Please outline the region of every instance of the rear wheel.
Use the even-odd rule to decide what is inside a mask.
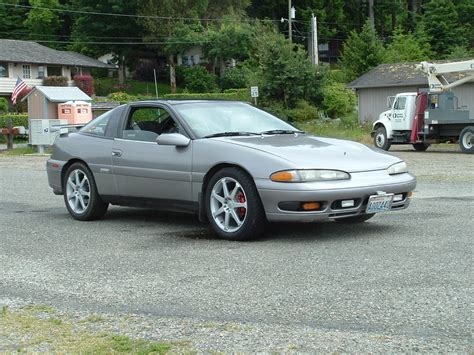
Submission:
[[[413,146],[416,151],[421,151],[419,152],[425,151],[429,148],[430,144],[420,143],[414,143]]]
[[[64,177],[63,185],[64,197],[66,206],[69,212],[74,219],[86,221],[87,220],[92,220],[101,218],[106,212],[108,207],[108,203],[104,203],[98,194],[96,185],[92,173],[84,163],[74,163],[68,168]]]
[[[461,149],[463,153],[473,154],[474,152],[474,147],[473,143],[474,139],[474,127],[472,126],[468,126],[463,129],[460,134],[459,139],[459,144]]]
[[[366,221],[373,217],[376,214],[363,214],[361,215],[360,215],[349,217],[335,219],[335,221],[339,222],[340,223],[361,223]]]
[[[206,211],[208,219],[214,232],[221,238],[229,240],[244,240],[259,238],[263,233],[266,221],[263,207],[259,197],[258,192],[252,179],[249,175],[237,168],[224,168],[211,177],[205,193]]]
[[[390,149],[391,143],[387,136],[387,133],[385,127],[381,126],[376,129],[374,137],[374,144],[376,147],[387,151],[388,150]]]

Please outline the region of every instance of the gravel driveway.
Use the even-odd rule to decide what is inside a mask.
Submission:
[[[112,207],[104,220],[92,222],[73,221],[67,213],[61,196],[54,196],[47,186],[44,157],[0,157],[0,305],[16,307],[29,303],[50,305],[72,318],[94,313],[100,314],[102,321],[95,324],[97,331],[107,330],[158,341],[187,341],[190,349],[201,351],[293,351],[352,352],[407,351],[472,352],[472,306],[473,298],[472,277],[474,210],[474,158],[448,147],[420,153],[398,148],[390,153],[404,158],[419,181],[409,210],[379,215],[364,224],[353,226],[342,225],[331,222],[314,224],[273,224],[265,238],[255,242],[229,242],[215,239],[194,216],[118,207]],[[0,339],[0,352],[5,344]]]

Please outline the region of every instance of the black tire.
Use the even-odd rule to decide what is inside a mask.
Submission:
[[[459,139],[459,144],[462,152],[465,153],[470,154],[474,154],[474,145],[472,141],[472,140],[474,136],[474,126],[468,126],[463,129],[460,134]]]
[[[385,127],[381,126],[376,129],[374,136],[374,145],[378,148],[388,151],[391,147],[391,143],[387,136],[387,133]]]
[[[413,146],[413,148],[417,151],[421,152],[425,151],[429,148],[430,144],[420,143],[414,143]]]
[[[74,219],[84,221],[99,219],[103,217],[107,211],[109,204],[102,201],[101,197],[99,196],[93,175],[89,168],[85,164],[77,162],[71,165],[67,170],[64,176],[63,183],[63,192],[65,204],[68,211]],[[88,189],[89,197],[83,196],[83,201],[87,201],[87,206],[81,211],[75,211],[69,202],[68,195],[68,180],[70,177],[74,179],[73,174],[74,176],[77,170],[79,172],[79,176],[83,176],[87,177],[88,185]],[[76,194],[80,194],[76,180],[76,186],[72,193]],[[77,203],[77,198],[73,197]]]
[[[350,217],[340,218],[335,219],[336,222],[343,223],[353,224],[358,223],[362,223],[372,218],[375,214],[363,214],[359,215]]]
[[[207,218],[215,234],[222,239],[240,241],[260,238],[265,230],[266,219],[263,206],[253,180],[249,175],[240,169],[231,167],[220,170],[212,176],[206,188],[204,201]],[[245,210],[245,216],[240,227],[236,226],[231,226],[238,229],[234,231],[225,231],[223,226],[219,225],[219,221],[215,220],[212,213],[213,203],[221,204],[222,209],[225,204],[214,199],[211,202],[211,195],[214,188],[218,189],[219,184],[226,183],[224,178],[228,178],[231,186],[235,181],[239,184],[247,206]],[[230,201],[239,202],[239,201],[228,198],[225,203],[230,203]],[[216,219],[224,218],[222,214],[216,215]],[[234,212],[237,210],[234,207]],[[225,221],[220,221],[222,224]]]

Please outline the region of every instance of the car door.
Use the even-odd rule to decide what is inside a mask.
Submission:
[[[123,128],[114,141],[112,152],[113,169],[119,196],[126,198],[136,198],[183,201],[191,201],[192,140],[188,147],[165,146],[157,144],[156,139],[160,134],[171,133],[186,133],[168,110],[164,106],[150,105],[131,105],[124,121]]]
[[[406,121],[405,106],[406,108],[407,97],[403,96],[398,96],[395,101],[394,104],[392,112],[392,128],[395,130],[404,130],[406,125],[405,123]]]

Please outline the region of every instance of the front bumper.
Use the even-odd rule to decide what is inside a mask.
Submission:
[[[407,194],[416,188],[416,178],[408,173],[392,176],[388,175],[385,170],[381,171],[368,172],[351,174],[351,180],[319,183],[276,183],[269,180],[256,180],[257,186],[266,214],[267,220],[272,221],[303,222],[311,222],[320,220],[342,218],[364,214],[369,197],[380,191],[396,194],[404,194],[403,200],[392,203],[392,210],[400,210],[408,207],[410,200]],[[316,211],[294,211],[284,210],[279,207],[280,203],[289,201],[306,202],[318,201],[322,204],[321,209]],[[342,208],[337,206],[339,200],[352,200],[357,201],[353,207]]]

